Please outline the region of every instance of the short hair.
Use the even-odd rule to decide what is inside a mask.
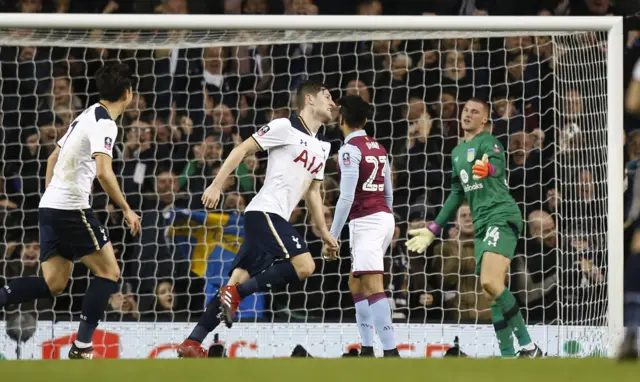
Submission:
[[[465,102],[473,102],[481,104],[482,106],[486,112],[488,117],[490,116],[491,112],[489,104],[484,100],[479,98],[473,97],[469,99]]]
[[[297,88],[296,93],[296,103],[299,112],[304,108],[305,104],[305,97],[310,94],[315,95],[324,89],[328,89],[327,85],[321,82],[312,80],[308,80],[300,83]]]
[[[127,90],[131,89],[132,87],[128,66],[121,63],[108,63],[98,70],[96,74],[96,83],[100,99],[112,102],[116,102],[122,99]]]
[[[356,128],[363,127],[371,112],[371,105],[365,101],[360,96],[354,95],[349,95],[339,99],[337,104],[340,106],[339,113],[345,121],[348,126],[352,128]]]

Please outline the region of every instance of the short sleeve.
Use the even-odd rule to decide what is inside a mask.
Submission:
[[[355,146],[350,144],[345,144],[339,151],[339,165],[341,174],[358,174],[361,158],[361,153],[359,149]]]
[[[282,119],[274,120],[260,128],[258,131],[251,136],[263,151],[287,144],[289,136],[291,133],[291,125],[288,119]]]
[[[91,131],[90,138],[91,153],[92,158],[99,154],[101,154],[113,157],[112,153],[117,133],[117,125],[111,120],[102,119],[96,122],[95,130]]]

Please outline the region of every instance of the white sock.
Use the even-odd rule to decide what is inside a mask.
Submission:
[[[354,295],[354,299],[356,311],[356,320],[361,340],[361,346],[372,347],[373,345],[373,332],[374,328],[373,315],[369,306],[369,303],[362,294]]]
[[[77,348],[82,349],[84,349],[88,348],[92,346],[92,343],[86,343],[80,342],[76,340],[75,342],[74,340],[74,344]]]

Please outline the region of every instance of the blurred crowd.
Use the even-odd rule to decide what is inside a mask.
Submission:
[[[526,310],[528,322],[596,323],[606,318],[606,34],[588,33],[570,36],[522,36],[484,38],[302,43],[178,49],[149,49],[65,48],[41,46],[1,47],[0,56],[1,129],[0,200],[0,286],[18,275],[35,275],[39,273],[38,202],[44,190],[46,159],[77,114],[98,99],[92,74],[105,62],[116,59],[129,65],[135,79],[135,99],[118,122],[121,129],[114,150],[114,166],[130,205],[142,214],[143,235],[133,238],[125,231],[122,216],[95,183],[93,207],[107,227],[123,272],[121,291],[111,298],[110,320],[191,320],[203,311],[212,272],[199,272],[190,251],[181,250],[172,239],[172,213],[175,209],[204,210],[199,198],[232,148],[272,119],[292,116],[296,112],[291,95],[300,81],[310,77],[326,82],[334,98],[355,93],[375,106],[367,131],[386,147],[392,158],[396,231],[388,256],[386,282],[397,322],[490,322],[488,303],[474,274],[473,225],[469,207],[464,204],[438,244],[423,253],[410,253],[404,246],[407,229],[423,227],[434,218],[450,190],[451,152],[463,134],[457,123],[462,104],[470,97],[484,98],[492,104],[490,131],[499,138],[508,153],[508,184],[527,224],[507,283]],[[11,12],[214,14],[507,15],[630,15],[639,10],[635,1],[611,0],[448,1],[378,0],[325,1],[317,0],[20,0],[0,2],[0,10]],[[346,232],[340,261],[326,264],[320,259],[321,245],[302,202],[290,220],[303,233],[317,262],[316,274],[303,284],[267,294],[259,320],[352,321],[354,312],[347,285],[350,263]],[[239,217],[264,180],[266,154],[247,157],[225,186],[220,213]],[[67,292],[54,300],[23,304],[21,310],[36,310],[41,318],[61,319],[78,313],[90,278],[86,267],[76,264]],[[325,217],[330,226],[339,191],[336,157],[342,138],[334,122],[321,131],[333,148],[325,175]],[[640,55],[636,18],[625,19],[625,85],[636,82],[640,104],[640,69],[632,79],[632,70]],[[633,166],[640,157],[640,125],[631,106],[625,116],[625,166]]]

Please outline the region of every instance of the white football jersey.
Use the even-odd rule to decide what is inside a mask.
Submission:
[[[116,123],[112,120],[106,108],[99,103],[97,103],[88,108],[71,123],[66,133],[57,143],[60,148],[59,156],[53,171],[52,179],[40,202],[39,207],[65,210],[90,208],[89,200],[91,195],[92,185],[96,175],[96,165],[94,157],[101,154],[111,156],[117,133]]]
[[[292,212],[305,194],[312,181],[323,181],[326,161],[330,151],[330,144],[317,139],[306,126],[300,117],[290,119],[282,118],[273,120],[256,132],[252,137],[263,150],[268,150],[268,161],[266,175],[263,187],[247,206],[246,211],[256,211],[274,213],[288,221]]]

